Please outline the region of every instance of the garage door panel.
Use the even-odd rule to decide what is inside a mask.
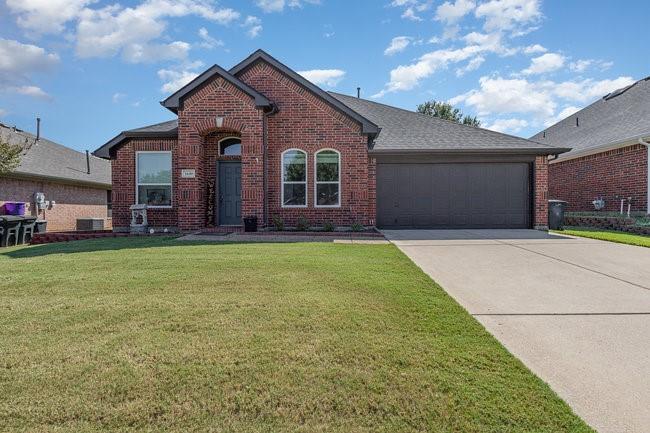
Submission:
[[[379,227],[476,228],[530,228],[530,210],[529,163],[464,163],[442,164],[388,164],[380,163],[377,167],[377,219]]]

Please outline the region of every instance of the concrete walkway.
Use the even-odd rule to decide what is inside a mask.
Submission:
[[[553,235],[533,230],[397,230],[383,233],[484,325],[509,350],[545,381],[588,423],[602,433],[650,433],[650,249],[582,238]]]

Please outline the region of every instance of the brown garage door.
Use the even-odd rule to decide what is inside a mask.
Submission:
[[[402,164],[381,163],[377,164],[377,222],[379,227],[386,228],[531,228],[530,164],[526,163],[449,163],[442,164],[416,163]]]

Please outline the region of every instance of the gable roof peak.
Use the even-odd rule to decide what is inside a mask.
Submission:
[[[253,98],[257,107],[268,108],[273,104],[263,95],[252,88],[215,63],[214,65],[202,73],[194,79],[161,102],[159,103],[176,114],[182,99],[216,75],[220,76],[230,83],[244,92]]]
[[[361,124],[363,133],[371,136],[375,136],[379,134],[380,128],[374,123],[356,111],[352,109],[316,85],[306,79],[295,71],[273,57],[262,49],[258,49],[228,71],[236,77],[260,60],[264,61],[309,91],[329,104],[329,105]]]

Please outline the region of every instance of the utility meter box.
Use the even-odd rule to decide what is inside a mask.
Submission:
[[[46,205],[45,197],[44,193],[40,192],[36,192],[35,194],[34,192],[34,201],[38,209],[44,209]]]

